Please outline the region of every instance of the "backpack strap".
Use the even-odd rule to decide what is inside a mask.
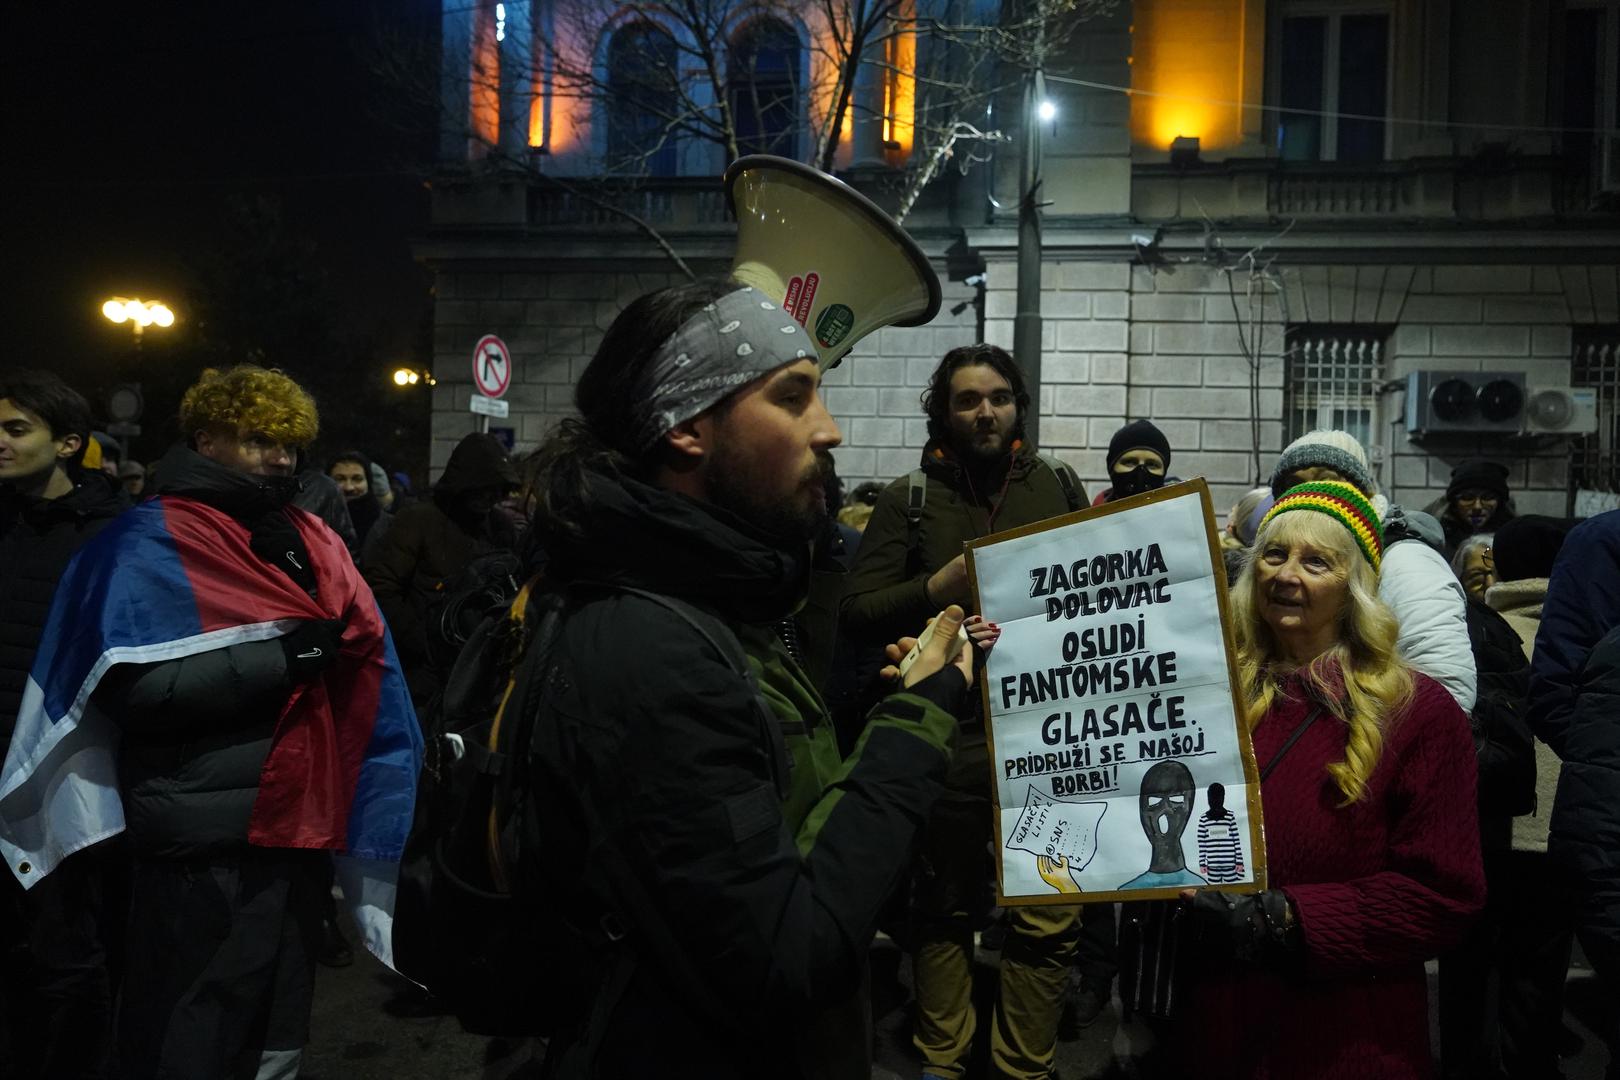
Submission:
[[[1078,478],[1072,469],[1067,463],[1053,455],[1039,452],[1036,457],[1054,473],[1062,488],[1071,512],[1084,508],[1084,503]]]
[[[924,508],[926,503],[926,474],[920,467],[910,472],[907,477],[908,486],[906,507],[907,535],[907,576],[913,576],[921,566],[920,548],[920,534]]]
[[[779,801],[787,798],[792,764],[776,716],[766,701],[740,642],[734,633],[717,617],[686,601],[667,595],[619,584],[612,584],[607,587],[653,602],[676,614],[701,635],[727,662],[738,676],[746,682],[752,692],[756,715],[768,753],[774,783]]]

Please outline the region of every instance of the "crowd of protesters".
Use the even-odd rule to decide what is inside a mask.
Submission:
[[[74,715],[82,731],[113,731],[112,829],[0,877],[0,1075],[27,1077],[296,1077],[308,1031],[316,965],[353,962],[335,904],[328,807],[265,808],[360,762],[347,732],[359,714],[429,715],[461,645],[454,600],[469,582],[532,575],[570,598],[551,672],[571,740],[540,810],[593,822],[588,834],[559,829],[542,857],[559,893],[582,919],[637,908],[601,894],[596,867],[609,860],[657,902],[656,927],[630,923],[544,1050],[548,1076],[861,1077],[871,1075],[871,939],[880,925],[913,956],[913,1040],[923,1077],[1052,1078],[1057,1045],[1113,1008],[1122,943],[1115,904],[994,908],[993,793],[976,673],[1001,631],[974,608],[963,543],[1176,483],[1173,446],[1149,417],[1127,422],[1112,438],[1091,500],[1074,462],[1043,453],[1024,436],[1031,399],[1012,357],[987,343],[951,349],[920,394],[929,440],[912,472],[844,494],[831,462],[842,433],[821,402],[814,353],[746,286],[711,280],[640,297],[614,322],[576,388],[577,415],[518,463],[488,434],[463,438],[424,498],[360,448],[307,457],[318,435],[317,403],[287,375],[247,365],[203,373],[178,406],[184,440],[145,467],[97,431],[85,398],[48,373],[0,375],[0,819],[8,842],[23,832],[13,799],[53,755],[23,750],[73,655],[65,610],[103,630],[103,663],[87,663]],[[1442,499],[1424,509],[1390,503],[1356,437],[1316,430],[1294,440],[1218,525],[1229,586],[1238,689],[1263,777],[1270,887],[1250,896],[1187,889],[1177,1008],[1151,1019],[1164,1076],[1557,1078],[1568,973],[1577,956],[1620,1001],[1620,512],[1578,521],[1515,513],[1505,465],[1462,461]],[[123,626],[155,620],[140,589],[185,595],[186,626],[113,649]],[[999,976],[980,1031],[974,947],[999,949]],[[1430,1054],[1427,961],[1439,959],[1439,1063]],[[163,578],[162,544],[182,552],[183,578]],[[415,722],[391,760],[420,761]],[[1620,1061],[1612,1012],[1600,1032]]]

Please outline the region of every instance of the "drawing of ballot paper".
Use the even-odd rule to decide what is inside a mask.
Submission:
[[[1098,828],[1107,808],[1107,802],[1075,802],[1061,801],[1042,794],[1032,784],[1026,805],[1015,826],[1009,833],[1006,847],[1053,859],[1066,858],[1070,873],[1079,873],[1097,853]]]

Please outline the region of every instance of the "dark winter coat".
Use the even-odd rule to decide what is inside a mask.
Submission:
[[[0,762],[5,757],[26,683],[57,585],[69,561],[80,547],[130,504],[118,483],[101,471],[85,471],[71,491],[57,499],[47,500],[23,496],[10,489],[0,489]]]
[[[1237,1080],[1415,1080],[1433,1076],[1424,962],[1460,941],[1486,897],[1475,798],[1475,767],[1467,718],[1441,685],[1417,673],[1414,698],[1403,714],[1386,723],[1383,748],[1362,800],[1348,807],[1325,767],[1344,758],[1348,729],[1325,715],[1308,728],[1262,785],[1270,884],[1285,891],[1295,908],[1303,942],[1303,964],[1296,974],[1234,965],[1218,970],[1193,968],[1177,1017],[1177,1043],[1191,1075]],[[1271,762],[1313,706],[1296,675],[1252,734],[1257,762]]]
[[[1575,884],[1576,930],[1593,965],[1605,978],[1620,984],[1620,512],[1612,511],[1587,520],[1569,533],[1550,578],[1532,663],[1530,720],[1535,730],[1564,761],[1551,820],[1549,852]]]
[[[474,435],[466,437],[454,450],[430,500],[415,502],[398,511],[385,533],[364,549],[362,570],[387,621],[414,695],[421,702],[438,685],[432,666],[428,619],[446,584],[478,556],[494,551],[515,549],[518,538],[504,517],[495,511],[476,516],[466,508],[468,496],[479,491],[515,488],[517,477],[498,442],[487,436]]]
[[[978,488],[969,472],[938,444],[930,443],[921,457],[927,493],[913,551],[907,517],[909,476],[898,477],[881,492],[866,528],[848,580],[842,610],[844,630],[869,644],[885,644],[905,635],[914,635],[939,609],[926,595],[926,582],[932,574],[963,553],[966,541],[1070,512],[1069,501],[1056,474],[1030,448],[1018,446],[1006,469]],[[1080,505],[1086,504],[1084,489],[1076,490]]]
[[[942,447],[931,442],[921,457],[927,492],[914,544],[907,516],[910,486],[909,474],[893,481],[880,493],[846,582],[840,631],[873,651],[904,636],[916,635],[940,607],[928,598],[926,584],[932,574],[963,553],[967,541],[1070,512],[1072,508],[1057,474],[1031,449],[1018,444],[1004,468],[980,483]],[[963,730],[949,785],[955,791],[986,795],[990,777],[987,742],[977,711],[978,696],[973,694],[963,718]],[[1078,504],[1085,506],[1085,493],[1076,480]]]
[[[1467,603],[1469,635],[1478,674],[1478,691],[1471,719],[1479,767],[1479,801],[1485,846],[1500,850],[1510,845],[1512,817],[1534,812],[1536,775],[1534,739],[1524,719],[1528,690],[1529,666],[1518,634],[1505,618],[1482,601],[1471,597]]]
[[[791,765],[785,795],[776,789],[754,689],[680,617],[649,600],[620,592],[590,591],[566,623],[558,650],[556,714],[569,726],[572,762],[556,764],[548,820],[568,820],[572,800],[588,801],[606,821],[603,833],[556,829],[557,846],[543,856],[549,876],[588,926],[621,896],[592,896],[582,883],[588,841],[605,842],[629,867],[662,916],[663,927],[631,925],[629,941],[655,934],[675,947],[702,984],[686,985],[648,948],[633,948],[637,968],[603,1035],[595,1077],[642,1076],[652,1055],[670,1075],[728,1078],[805,1076],[811,1062],[864,1057],[855,995],[878,912],[906,866],[912,839],[940,788],[961,680],[953,671],[933,680],[933,694],[895,693],[877,708],[857,755],[841,762],[821,698],[772,629],[802,598],[806,579],[804,556],[721,511],[659,488],[597,475],[591,484],[596,497],[583,541],[548,536],[548,581],[605,580],[674,595],[711,613],[736,634],[786,744]],[[551,1052],[562,1055],[572,1037],[554,1039]]]
[[[136,852],[146,857],[187,858],[217,856],[245,849],[248,822],[278,719],[292,690],[280,639],[232,645],[181,659],[137,665],[117,664],[104,676],[91,701],[122,729],[119,769],[128,835]],[[293,539],[278,531],[276,547],[304,546],[283,515],[302,512],[288,507],[297,483],[258,478],[227,468],[184,447],[175,447],[160,461],[155,495],[192,498],[224,511],[268,535],[276,519],[284,522]]]

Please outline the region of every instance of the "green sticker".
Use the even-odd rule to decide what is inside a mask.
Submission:
[[[826,308],[817,319],[816,336],[819,343],[824,347],[834,347],[846,338],[854,326],[854,315],[850,308],[841,304],[833,304]]]

